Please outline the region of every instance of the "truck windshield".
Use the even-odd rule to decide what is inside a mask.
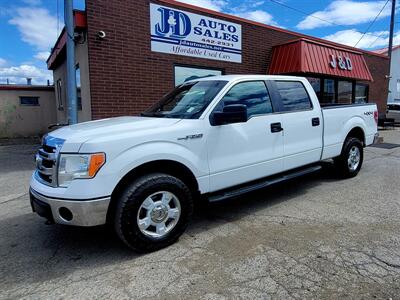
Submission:
[[[176,87],[176,88],[166,95],[157,103],[141,115],[147,117],[160,117],[171,118],[194,119],[200,118],[200,116],[214,98],[227,83],[227,81],[219,80],[208,80],[206,81],[192,81]]]

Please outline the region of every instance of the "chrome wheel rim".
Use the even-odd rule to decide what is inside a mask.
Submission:
[[[178,198],[173,193],[166,191],[160,191],[150,195],[144,200],[139,209],[137,215],[137,226],[144,235],[154,238],[161,238],[168,234],[176,225],[178,223],[181,213],[181,206]]]
[[[360,157],[361,159],[360,150],[357,146],[352,146],[349,152],[348,163],[348,167],[350,171],[355,171],[358,167],[360,163]]]

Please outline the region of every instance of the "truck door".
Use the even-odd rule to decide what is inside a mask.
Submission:
[[[215,126],[211,126],[209,132],[207,140],[208,146],[208,154],[210,174],[210,192],[247,182],[273,174],[281,172],[283,168],[283,135],[280,129],[281,125],[281,114],[274,114],[272,102],[265,82],[261,80],[236,83],[224,96],[213,111],[222,111],[224,105],[231,104],[243,104],[247,106],[248,114],[248,118],[247,122]]]
[[[319,107],[314,107],[309,94],[301,81],[295,81],[275,80],[274,84],[276,92],[280,98],[283,134],[284,138],[284,170],[288,170],[315,162],[319,161],[321,157],[322,147],[323,123],[321,111]],[[318,101],[313,93],[316,102]]]

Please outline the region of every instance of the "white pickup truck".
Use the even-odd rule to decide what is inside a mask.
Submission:
[[[359,171],[363,161],[363,148],[376,141],[378,112],[375,104],[338,105],[321,108],[317,97],[306,78],[286,76],[234,75],[204,78],[187,82],[177,87],[163,98],[140,117],[120,117],[93,121],[61,128],[44,137],[41,149],[36,156],[37,167],[30,182],[30,197],[33,210],[53,223],[82,226],[94,226],[109,223],[113,224],[118,235],[128,246],[138,251],[152,251],[166,246],[176,241],[186,228],[191,217],[195,198],[218,201],[318,170],[322,160],[333,159],[342,177],[354,177]]]

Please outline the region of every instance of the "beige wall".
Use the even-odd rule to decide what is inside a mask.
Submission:
[[[7,89],[0,89],[0,138],[9,137],[19,137],[38,136],[48,131],[48,126],[56,122],[56,113],[54,89],[36,90],[33,86],[31,90],[25,90],[15,89],[11,90]],[[20,104],[20,96],[30,96],[39,97],[39,106],[28,106]]]
[[[91,111],[90,90],[89,77],[88,56],[87,43],[80,44],[78,43],[75,47],[75,52],[76,64],[79,65],[81,76],[81,90],[82,106],[82,110],[78,110],[78,122],[82,122],[91,120]],[[53,77],[56,90],[56,109],[57,123],[67,123],[68,117],[68,109],[66,97],[66,61],[64,60],[53,72]],[[61,93],[57,91],[57,84],[58,80],[61,80]],[[61,94],[61,97],[58,95]]]

